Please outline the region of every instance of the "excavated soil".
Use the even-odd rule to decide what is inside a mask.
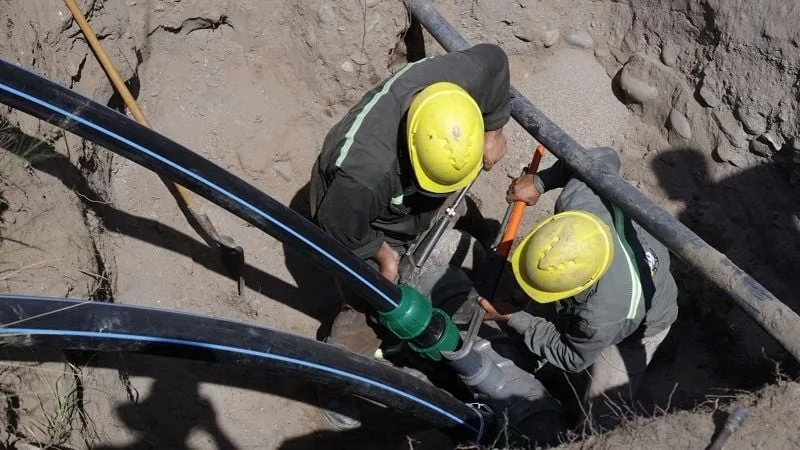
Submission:
[[[797,95],[800,76],[800,6],[792,2],[731,0],[677,1],[440,0],[433,3],[471,42],[496,42],[509,52],[513,85],[584,146],[613,146],[621,151],[624,177],[738,264],[794,310],[800,312],[800,212],[798,194],[800,175],[800,114]],[[442,53],[442,49],[410,20],[400,0],[294,0],[275,4],[254,0],[85,0],[78,2],[155,129],[199,153],[299,211],[306,211],[308,175],[325,133],[364,92],[409,60]],[[8,292],[109,301],[187,311],[248,322],[314,338],[336,309],[330,281],[283,245],[206,201],[202,206],[220,231],[233,237],[246,250],[245,291],[241,297],[218,257],[187,223],[157,176],[96,146],[2,106],[0,116],[0,289]],[[10,354],[0,369],[6,423],[0,435],[5,447],[48,446],[55,448],[441,448],[455,445],[433,432],[406,439],[403,427],[385,429],[397,419],[385,410],[366,415],[365,431],[335,434],[318,415],[312,387],[289,379],[272,379],[251,371],[125,355],[107,355],[86,364],[85,356],[41,351]],[[751,418],[730,440],[730,447],[797,448],[797,384],[779,380],[776,364],[790,377],[798,375],[796,363],[721,292],[685,264],[675,262],[680,289],[680,317],[649,370],[634,419],[609,434],[579,436],[571,446],[597,448],[694,448],[708,444],[733,402],[748,406]],[[62,2],[6,0],[0,10],[0,56],[36,71],[122,112],[121,103]],[[510,152],[499,166],[480,178],[471,195],[486,218],[502,217],[506,183],[529,159],[536,142],[514,122],[506,127]],[[552,211],[555,191],[528,212],[523,227],[530,227]]]

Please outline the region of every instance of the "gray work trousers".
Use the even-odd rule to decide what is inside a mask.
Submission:
[[[641,384],[647,367],[656,351],[669,333],[669,327],[653,336],[636,339],[629,339],[605,349],[590,368],[586,371],[587,383],[583,398],[583,411],[585,416],[591,417],[594,423],[605,429],[611,428],[617,425],[622,417],[628,413],[633,399]],[[643,353],[645,358],[640,358]]]

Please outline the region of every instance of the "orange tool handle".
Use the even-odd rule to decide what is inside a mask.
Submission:
[[[522,201],[515,201],[511,216],[507,227],[505,230],[500,243],[496,253],[506,258],[509,254],[512,246],[517,234],[519,226],[524,215],[526,203]],[[545,150],[544,146],[538,145],[535,151],[531,162],[526,173],[535,174],[537,171]]]

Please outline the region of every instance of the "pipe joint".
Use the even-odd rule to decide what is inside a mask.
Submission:
[[[433,308],[431,301],[411,286],[400,284],[401,298],[397,307],[391,311],[379,312],[380,322],[396,336],[405,341],[415,341],[408,344],[416,352],[427,358],[437,361],[442,359],[442,351],[453,351],[458,345],[460,339],[458,329],[449,317],[443,311]]]

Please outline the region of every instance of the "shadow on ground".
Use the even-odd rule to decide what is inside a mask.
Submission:
[[[127,390],[128,401],[117,405],[114,412],[117,419],[133,437],[133,443],[119,445],[99,444],[91,448],[106,450],[163,449],[190,449],[188,438],[197,432],[204,432],[211,447],[219,449],[235,449],[234,439],[220,426],[219,415],[230,411],[218,411],[209,399],[201,393],[200,384],[206,383],[266,393],[299,402],[317,406],[314,386],[288,377],[267,376],[262,371],[239,367],[143,355],[114,353],[94,355],[83,352],[68,352],[69,356],[52,349],[18,349],[7,347],[0,350],[0,359],[18,361],[45,362],[63,362],[66,358],[89,371],[93,366],[119,370],[121,383]],[[301,436],[289,438],[276,448],[295,449],[382,448],[407,441],[405,436],[415,436],[422,431],[429,430],[430,426],[413,417],[400,414],[391,409],[360,401],[364,424],[361,429],[349,432],[317,431]],[[154,380],[150,391],[143,397],[127,379],[131,377],[144,377]],[[424,441],[449,442],[440,432],[426,431]],[[264,435],[264,449],[275,444],[274,436]],[[275,426],[276,416],[270,412],[266,417],[271,417],[270,428]],[[414,448],[447,448],[438,445]],[[252,430],[257,437],[264,430]],[[260,414],[257,410],[247,414]],[[310,423],[314,428],[320,424]],[[270,405],[264,405],[265,412]]]
[[[757,280],[789,307],[800,313],[800,279],[796,275],[800,269],[800,203],[789,182],[788,172],[776,161],[748,169],[716,182],[711,177],[710,162],[697,149],[679,148],[662,151],[652,162],[652,169],[661,187],[672,200],[683,201],[684,207],[678,214],[679,220]],[[650,414],[657,414],[666,409],[690,409],[704,402],[724,400],[743,390],[753,390],[774,382],[781,372],[798,375],[798,364],[732,300],[698,271],[674,257],[672,270],[679,287],[679,318],[649,367],[643,388],[640,408]]]
[[[198,264],[209,270],[228,277],[232,276],[222,259],[219,249],[156,220],[134,215],[116,208],[95,189],[82,172],[95,170],[89,158],[80,158],[85,167],[78,167],[67,157],[57,152],[50,143],[26,134],[17,128],[6,125],[0,131],[0,147],[28,161],[31,168],[59,179],[65,187],[75,192],[81,200],[84,207],[94,212],[108,230],[125,235],[191,258]],[[253,291],[277,301],[319,320],[325,315],[324,304],[312,295],[313,291],[300,289],[250,264],[245,264],[242,273],[245,286]],[[303,257],[290,252],[293,264],[300,265],[295,259]],[[231,289],[235,292],[237,282],[231,279]],[[305,273],[309,272],[298,271],[294,274]],[[312,275],[319,271],[310,271]]]

